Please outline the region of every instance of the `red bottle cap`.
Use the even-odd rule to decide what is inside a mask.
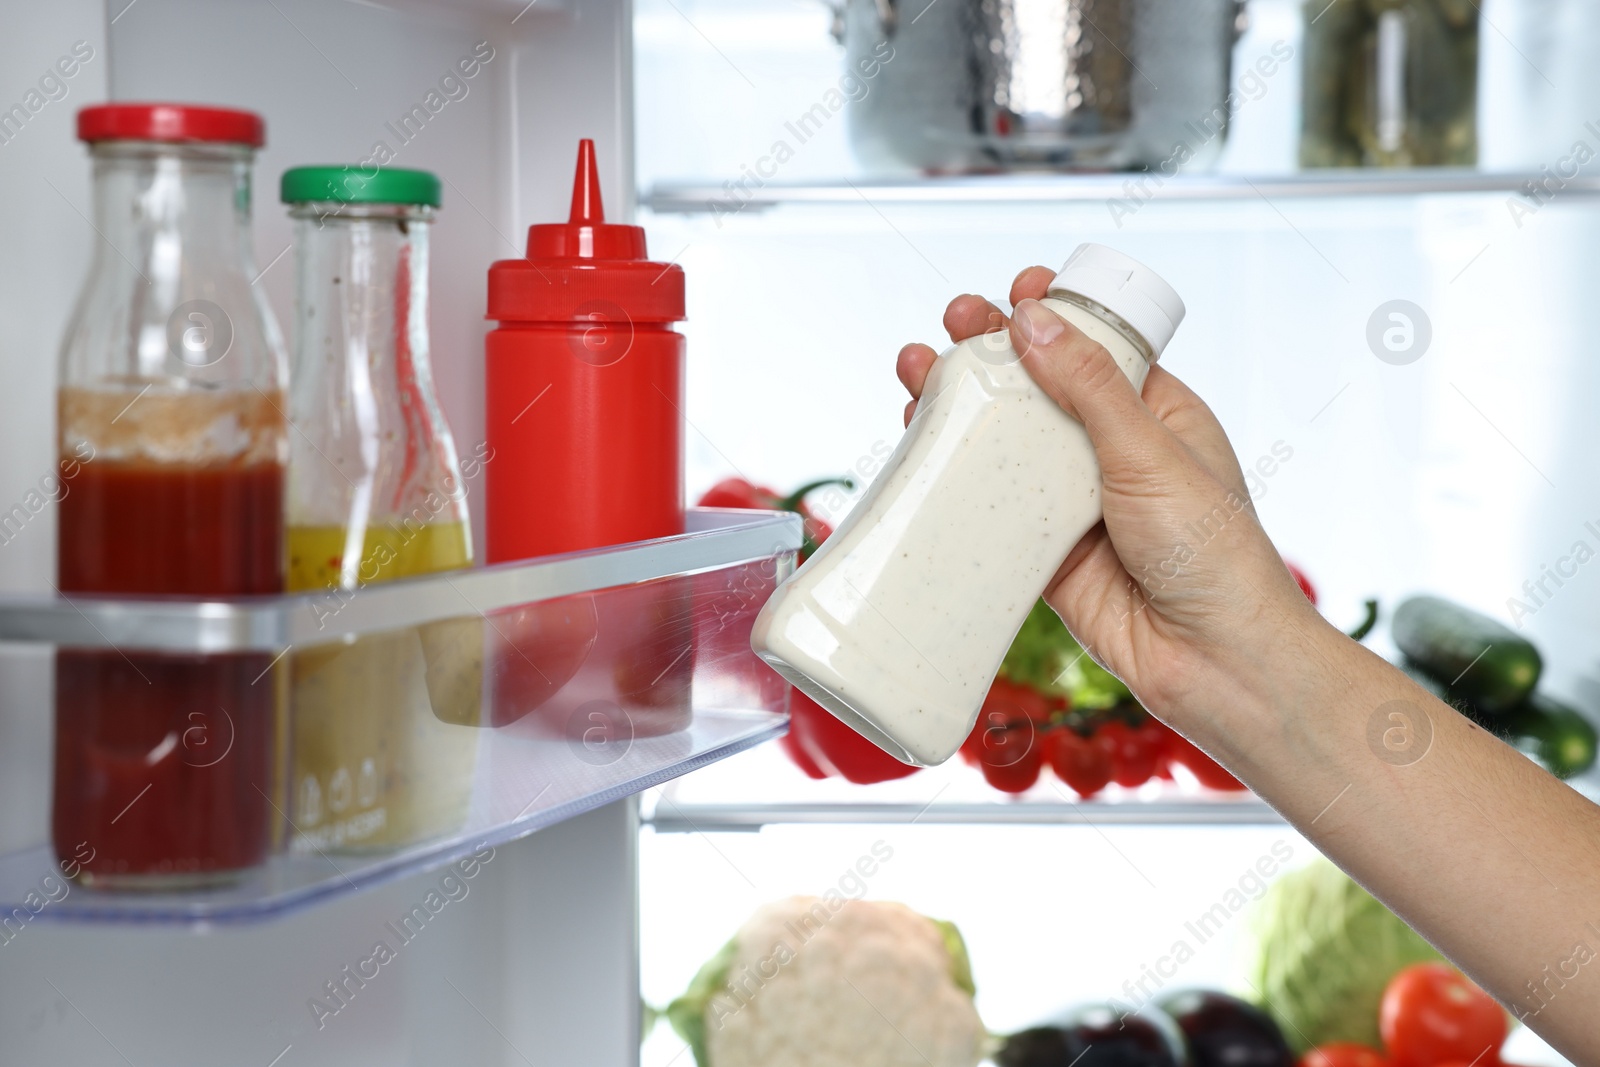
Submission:
[[[112,140],[135,140],[178,143],[192,142],[243,144],[258,148],[264,145],[265,124],[261,116],[247,111],[200,106],[156,103],[118,103],[92,106],[81,109],[77,117],[78,137],[85,142]]]
[[[530,225],[526,258],[497,261],[489,270],[487,319],[503,322],[629,321],[639,323],[670,323],[685,318],[684,271],[676,264],[648,261],[643,227],[605,222],[593,140],[580,141],[570,216],[566,223]]]

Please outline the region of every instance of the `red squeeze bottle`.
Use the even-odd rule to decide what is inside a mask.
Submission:
[[[684,273],[678,265],[648,261],[643,228],[605,222],[592,139],[580,142],[569,222],[530,226],[526,258],[497,261],[489,270],[487,318],[499,324],[488,334],[486,349],[486,425],[492,461],[485,466],[487,560],[491,563],[672,535],[683,532],[683,417],[684,339],[671,325],[684,319]]]

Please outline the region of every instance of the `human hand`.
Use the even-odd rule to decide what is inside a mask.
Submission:
[[[1035,266],[1018,275],[1009,294],[1016,313],[1012,319],[977,295],[957,297],[947,308],[943,322],[953,342],[1004,328],[1035,382],[1088,430],[1104,477],[1104,520],[1077,543],[1046,588],[1046,598],[1088,653],[1120,677],[1149,709],[1181,729],[1215,712],[1217,695],[1236,692],[1242,678],[1269,667],[1262,652],[1322,626],[1259,524],[1235,453],[1212,412],[1189,388],[1158,365],[1151,368],[1141,397],[1104,348],[1040,303],[1054,272]],[[927,345],[911,344],[900,351],[896,373],[916,399],[937,354]],[[915,399],[906,407],[907,424],[915,413]]]

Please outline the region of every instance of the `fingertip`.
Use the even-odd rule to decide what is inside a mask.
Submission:
[[[1047,294],[1050,281],[1054,278],[1056,272],[1042,265],[1034,265],[1024,269],[1017,275],[1012,284],[1009,295],[1010,301],[1014,307],[1025,299],[1043,299]]]
[[[897,357],[896,372],[898,378],[914,398],[920,395],[927,374],[938,354],[930,346],[919,343],[911,343],[902,347]]]
[[[947,329],[952,320],[962,317],[969,313],[974,303],[983,299],[975,294],[961,294],[948,301],[942,320]]]
[[[956,342],[994,330],[1004,328],[1006,321],[1004,313],[986,298],[975,294],[964,294],[953,299],[947,306],[943,319],[943,325],[951,339]]]

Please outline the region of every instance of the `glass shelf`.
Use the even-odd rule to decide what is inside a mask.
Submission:
[[[770,592],[792,569],[802,533],[797,516],[776,513],[693,510],[684,536],[362,588],[353,593],[199,602],[91,598],[0,600],[1,775],[10,804],[0,815],[0,917],[205,925],[260,920],[451,862],[672,779],[783,734],[787,687],[749,651],[749,626]]]
[[[152,893],[98,891],[65,883],[50,845],[42,845],[0,856],[0,915],[11,915],[32,892],[49,897],[40,884],[51,875],[66,895],[36,912],[40,919],[217,925],[272,918],[344,894],[362,891],[397,877],[442,867],[485,848],[502,844],[697,769],[783,734],[786,720],[778,713],[696,710],[692,724],[685,730],[663,737],[635,739],[625,754],[609,765],[593,766],[567,750],[566,744],[535,738],[503,738],[479,747],[479,764],[496,766],[473,785],[472,812],[460,832],[413,847],[364,855],[298,847],[276,857],[232,884],[216,888]]]
[[[646,793],[641,805],[644,820],[661,832],[755,831],[772,824],[801,823],[870,824],[1018,824],[1259,825],[1283,822],[1279,814],[1252,794],[1209,791],[1193,783],[1152,782],[1133,790],[1112,786],[1088,801],[1079,798],[1046,771],[1032,789],[1015,797],[988,786],[978,770],[957,759],[902,779],[863,786],[836,779],[812,780],[795,768],[776,746],[765,746],[705,772]]]
[[[772,557],[797,551],[801,537],[799,520],[790,515],[721,509],[689,509],[686,534],[601,549],[437,574],[364,587],[355,593],[316,593],[203,601],[80,596],[0,597],[0,641],[192,652],[280,651],[295,645],[311,645],[474,613],[480,615],[571,594],[727,566],[732,562]]]
[[[991,788],[978,770],[957,759],[898,780],[861,786],[838,778],[813,780],[797,769],[778,746],[764,746],[694,776],[678,780],[643,795],[642,819],[660,832],[737,832],[784,824],[899,825],[1180,825],[1232,826],[1281,824],[1284,820],[1274,809],[1250,792],[1222,792],[1203,788],[1182,767],[1174,770],[1180,781],[1154,780],[1133,790],[1112,785],[1089,800],[1081,799],[1045,769],[1035,787],[1017,796]],[[1600,770],[1600,765],[1566,782],[1580,794],[1600,804]]]
[[[658,183],[641,194],[640,204],[657,213],[696,214],[757,210],[790,205],[877,205],[1095,203],[1142,194],[1140,173],[1023,174],[932,177],[921,179],[844,181],[801,184],[770,183],[734,194],[725,186],[691,182]],[[1213,202],[1217,201],[1383,197],[1397,198],[1454,194],[1516,194],[1543,175],[1485,173],[1472,170],[1422,169],[1406,171],[1342,170],[1258,176],[1228,174],[1182,175],[1154,184],[1147,181],[1142,188],[1157,200]],[[1600,178],[1581,177],[1568,181],[1558,196],[1600,196]]]

